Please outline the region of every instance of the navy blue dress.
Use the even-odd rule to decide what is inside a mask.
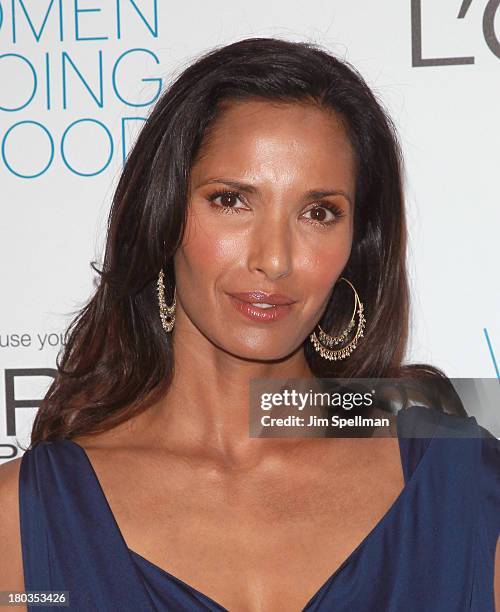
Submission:
[[[380,521],[307,603],[303,612],[436,612],[494,612],[493,582],[495,549],[500,530],[500,440],[483,435],[475,419],[441,414],[435,410],[414,406],[397,416],[399,446],[405,482],[404,488]],[[225,611],[224,606],[128,548],[115,520],[93,468],[83,448],[69,439],[48,443],[43,441],[23,454],[20,475],[20,514],[25,590],[69,590],[70,610],[135,612],[144,611]],[[425,437],[404,437],[411,431],[418,432],[422,423],[434,433]],[[448,430],[458,431],[460,437],[442,437]],[[36,606],[28,609],[45,610],[53,608]]]

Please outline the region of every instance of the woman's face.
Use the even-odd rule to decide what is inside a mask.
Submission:
[[[176,326],[179,330],[195,328],[213,344],[234,355],[247,359],[268,360],[283,358],[297,350],[311,332],[324,311],[334,286],[350,255],[353,231],[353,208],[355,196],[354,152],[343,127],[334,114],[311,105],[292,103],[287,104],[256,100],[230,103],[215,123],[191,171],[189,185],[188,220],[184,240],[175,257],[175,271],[178,296]]]

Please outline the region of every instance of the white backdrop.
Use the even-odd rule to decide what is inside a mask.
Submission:
[[[331,0],[220,1],[112,0],[0,0],[0,178],[1,182],[0,441],[2,458],[14,456],[17,439],[27,443],[37,403],[47,389],[64,328],[92,291],[94,277],[88,262],[101,257],[107,212],[124,156],[159,90],[205,50],[250,36],[270,36],[318,42],[356,66],[388,109],[399,129],[406,162],[406,188],[410,237],[409,263],[412,291],[412,328],[408,360],[436,364],[452,377],[500,378],[500,319],[499,245],[500,209],[497,195],[500,131],[497,112],[500,92],[500,0],[386,0],[382,2]]]

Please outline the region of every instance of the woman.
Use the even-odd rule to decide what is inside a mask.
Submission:
[[[499,529],[498,444],[494,438],[478,437],[475,419],[464,419],[465,440],[417,438],[249,438],[248,390],[251,379],[317,379],[321,377],[445,376],[430,366],[402,366],[408,330],[408,295],[405,261],[406,236],[399,146],[393,125],[361,77],[352,67],[313,45],[272,39],[249,39],[212,51],[187,68],[157,103],[128,158],[113,201],[101,280],[95,294],[71,326],[58,374],[36,417],[30,449],[21,458],[2,466],[2,495],[6,502],[1,535],[10,554],[2,560],[0,589],[69,590],[70,610],[426,610],[493,610],[493,559]],[[454,416],[416,407],[398,416],[398,426],[435,417],[443,430]]]

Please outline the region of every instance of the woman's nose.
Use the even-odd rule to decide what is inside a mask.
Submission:
[[[285,219],[276,217],[275,219],[267,219],[253,228],[250,237],[250,241],[248,257],[248,266],[250,271],[256,271],[262,273],[271,281],[275,281],[290,274],[292,267],[292,233]]]

